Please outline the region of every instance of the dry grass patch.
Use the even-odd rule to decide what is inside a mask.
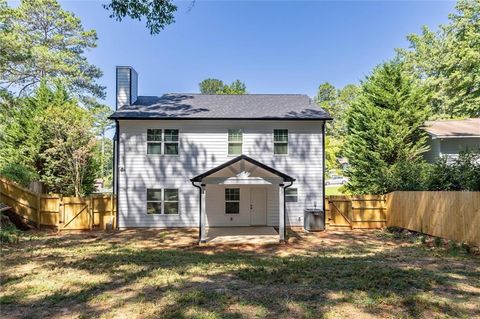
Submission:
[[[196,245],[196,230],[131,230],[111,233],[55,234],[40,233],[30,237],[22,237],[19,243],[2,247],[2,258],[0,303],[3,318],[273,318],[383,318],[480,317],[480,259],[463,251],[440,248],[430,248],[421,243],[375,231],[332,232],[309,234],[291,232],[288,244],[263,246],[249,245]]]

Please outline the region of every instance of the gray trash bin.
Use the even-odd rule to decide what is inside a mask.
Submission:
[[[321,231],[325,229],[324,212],[320,209],[305,209],[304,213],[305,213],[304,219],[305,223],[304,228],[308,231]]]

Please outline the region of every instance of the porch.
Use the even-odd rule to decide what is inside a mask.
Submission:
[[[191,179],[192,185],[198,188],[200,192],[199,227],[199,242],[203,243],[215,241],[230,242],[258,241],[275,239],[276,242],[285,240],[285,227],[286,223],[285,208],[285,189],[291,186],[295,179],[275,169],[244,155],[241,155],[227,162]],[[278,233],[274,230],[273,226],[278,227]],[[207,236],[207,227],[209,232]]]
[[[278,242],[278,233],[274,227],[264,226],[254,226],[250,227],[211,227],[206,230],[206,243],[233,244],[243,244],[260,245],[273,244]]]

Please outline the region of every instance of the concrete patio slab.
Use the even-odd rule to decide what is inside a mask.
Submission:
[[[272,227],[257,226],[259,227],[212,227],[207,230],[207,243],[238,244],[270,244],[279,242],[279,236],[277,231]]]

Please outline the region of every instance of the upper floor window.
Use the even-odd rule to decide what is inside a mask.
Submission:
[[[274,154],[278,154],[282,155],[283,154],[288,154],[288,130],[286,129],[274,129]]]
[[[161,154],[162,138],[162,130],[160,129],[148,129],[147,132],[147,154]]]
[[[165,129],[164,132],[164,154],[169,155],[178,155],[179,149],[179,133],[178,129]]]
[[[157,154],[174,155],[178,155],[179,149],[179,129],[164,129],[166,130],[158,129],[147,129],[147,154]],[[163,153],[161,152],[163,147]]]
[[[241,129],[229,129],[228,132],[228,155],[242,155],[243,133]]]

